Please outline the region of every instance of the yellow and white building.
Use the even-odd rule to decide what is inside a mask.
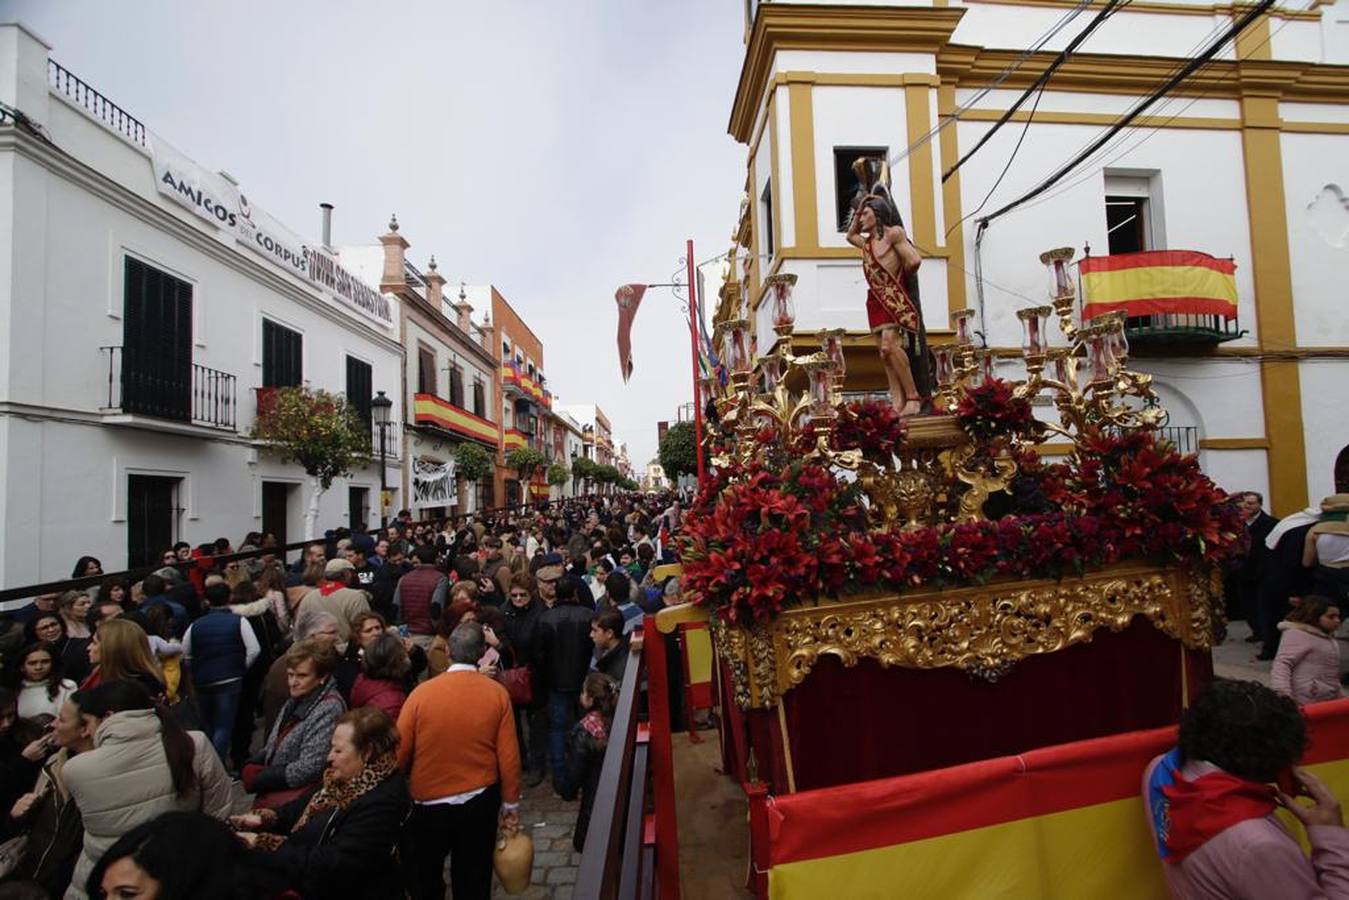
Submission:
[[[1135,0],[1114,13],[1054,75],[1032,112],[1030,102],[946,182],[941,177],[1105,4],[1095,0],[999,85],[982,97],[977,94],[1079,4],[1065,0],[937,0],[915,3],[745,1],[745,56],[727,127],[747,149],[746,197],[735,233],[749,270],[741,287],[739,265],[723,293],[716,319],[732,318],[743,299],[762,353],[774,342],[762,280],[776,271],[798,275],[796,345],[809,346],[819,328],[848,328],[848,390],[876,390],[885,387],[864,312],[866,290],[858,252],[845,242],[846,206],[855,188],[849,164],[861,154],[890,158],[894,199],[925,260],[919,272],[923,313],[931,342],[949,340],[949,311],[970,306],[1009,378],[1021,341],[1016,309],[1045,303],[1047,279],[1037,257],[1045,249],[1067,245],[1099,255],[1131,249],[1189,249],[1235,259],[1239,316],[1232,331],[1130,328],[1135,368],[1152,372],[1181,446],[1199,451],[1205,467],[1224,488],[1262,490],[1276,514],[1287,514],[1335,490],[1349,490],[1349,425],[1343,393],[1349,378],[1349,321],[1341,284],[1349,253],[1349,6],[1281,2],[1102,151],[1040,198],[990,224],[981,243],[982,297],[975,280],[975,221],[1041,182],[1201,49],[1247,8],[1241,5]]]

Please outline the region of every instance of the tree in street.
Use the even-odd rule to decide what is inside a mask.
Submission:
[[[269,445],[269,449],[279,455],[283,463],[298,462],[311,478],[310,500],[304,519],[305,538],[310,539],[316,537],[320,500],[336,478],[350,475],[353,471],[369,462],[371,451],[370,430],[343,397],[323,390],[313,390],[302,387],[278,388],[268,402],[262,403],[250,436]]]
[[[692,422],[679,422],[669,428],[660,443],[658,451],[659,460],[666,477],[676,486],[679,478],[684,475],[696,475],[697,469],[695,430]]]
[[[458,445],[455,450],[455,472],[456,478],[464,482],[476,482],[490,475],[493,469],[494,463],[493,455],[487,450],[478,444],[466,441]]]

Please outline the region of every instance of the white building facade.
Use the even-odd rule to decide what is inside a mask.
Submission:
[[[394,401],[393,419],[401,418],[401,350],[396,309],[345,270],[323,248],[301,240],[248,201],[228,178],[205,170],[157,139],[138,121],[48,58],[48,45],[20,25],[0,25],[0,101],[19,111],[0,120],[0,456],[0,585],[14,586],[68,576],[76,556],[93,554],[109,572],[151,561],[179,539],[195,545],[224,535],[237,545],[248,531],[273,532],[280,541],[300,541],[314,489],[300,465],[286,464],[248,436],[260,401],[278,386],[303,385],[343,394],[368,422],[374,393],[385,390]],[[377,525],[379,476],[374,464],[334,483],[319,499],[318,528]],[[398,485],[399,459],[396,445],[387,461]]]
[[[1055,73],[1038,101],[1029,102],[949,179],[941,179],[1104,4],[1093,3],[993,90],[983,90],[1078,4],[1065,0],[981,0],[911,3],[746,1],[744,61],[728,129],[747,149],[746,198],[734,237],[748,269],[741,291],[724,292],[718,319],[733,318],[742,296],[762,353],[773,344],[770,303],[762,303],[764,277],[779,272],[796,274],[797,343],[823,328],[847,328],[849,386],[863,391],[885,388],[864,311],[866,288],[857,251],[846,243],[847,206],[857,186],[849,167],[860,155],[889,160],[894,199],[924,260],[919,272],[922,311],[931,343],[950,341],[950,311],[971,307],[1005,377],[1019,377],[1012,364],[1022,340],[1016,310],[1047,302],[1047,277],[1037,258],[1044,249],[1069,246],[1098,255],[1183,248],[1235,260],[1238,319],[1211,327],[1149,328],[1149,322],[1130,320],[1131,367],[1153,373],[1175,437],[1224,488],[1261,490],[1276,514],[1287,514],[1349,484],[1349,423],[1336,410],[1349,372],[1349,324],[1337,278],[1349,262],[1349,217],[1343,161],[1349,152],[1349,5],[1279,3],[1181,87],[1040,197],[991,223],[976,248],[976,220],[1024,194],[1097,137],[1239,16],[1244,8],[1189,2],[1132,3],[1116,13]]]

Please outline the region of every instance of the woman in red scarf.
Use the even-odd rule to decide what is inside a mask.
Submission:
[[[1211,685],[1181,717],[1178,747],[1150,763],[1142,783],[1150,824],[1171,894],[1178,898],[1280,898],[1284,900],[1349,897],[1349,832],[1344,827],[1339,802],[1317,777],[1294,767],[1308,745],[1305,724],[1294,702],[1255,682],[1220,681]],[[1310,861],[1273,813],[1281,805],[1304,825],[1312,851]],[[1287,790],[1311,799],[1310,806],[1283,791]]]

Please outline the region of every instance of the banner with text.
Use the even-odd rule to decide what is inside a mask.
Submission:
[[[207,171],[153,133],[150,142],[157,189],[160,193],[216,227],[273,264],[323,290],[341,302],[387,325],[392,324],[392,314],[387,298],[342,267],[335,258],[319,247],[313,247],[262,209],[250,203],[238,187],[218,174]]]

